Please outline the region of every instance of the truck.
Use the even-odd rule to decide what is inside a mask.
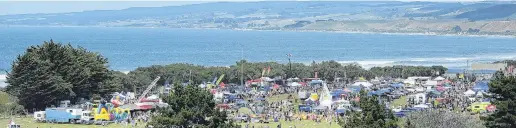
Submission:
[[[34,118],[36,122],[45,122],[45,111],[38,111],[34,113]]]
[[[80,119],[80,123],[83,124],[90,124],[94,123],[94,117],[92,115],[91,111],[83,111],[81,116]]]
[[[46,122],[55,123],[75,123],[79,122],[83,113],[82,109],[74,108],[47,108],[45,111],[45,120]]]

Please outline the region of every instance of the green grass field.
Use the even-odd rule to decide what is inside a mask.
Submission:
[[[32,118],[17,118],[13,121],[15,121],[15,123],[21,125],[21,128],[130,128],[131,126],[132,125],[127,126],[120,124],[110,124],[106,126],[98,125],[92,125],[72,124],[58,124],[44,123],[40,123],[34,122]],[[0,119],[0,127],[7,126],[8,122],[9,124],[10,119]],[[139,125],[135,128],[144,128],[145,124],[137,124]]]
[[[398,99],[396,99],[389,105],[392,107],[404,106],[407,105],[407,98],[406,96],[402,96]]]

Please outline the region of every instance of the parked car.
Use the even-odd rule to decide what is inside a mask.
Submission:
[[[237,122],[247,122],[247,121],[249,117],[248,115],[239,115],[233,118],[233,120]]]

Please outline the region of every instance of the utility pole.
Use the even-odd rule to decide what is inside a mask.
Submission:
[[[289,63],[289,73],[287,73],[287,79],[292,75],[292,71],[291,58],[291,54],[287,54]]]
[[[467,64],[465,69],[464,70],[464,81],[465,79],[468,83],[469,82],[466,74],[469,72],[467,71],[469,67],[469,60],[467,60],[466,64]]]
[[[244,59],[243,46],[241,48],[241,74],[240,78],[241,82],[241,85],[244,86],[243,73],[244,75],[244,65],[243,61]]]
[[[190,69],[189,72],[189,79],[188,83],[192,85],[194,85],[190,82],[192,81],[191,77],[192,79],[192,73]]]

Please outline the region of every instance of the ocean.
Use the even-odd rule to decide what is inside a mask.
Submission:
[[[108,58],[110,70],[129,71],[141,66],[160,65],[175,63],[189,63],[210,66],[228,66],[243,58],[252,62],[271,61],[282,63],[288,63],[287,54],[292,54],[292,62],[309,63],[316,61],[334,60],[344,63],[356,62],[367,68],[375,66],[398,65],[421,65],[425,66],[442,65],[451,68],[463,68],[472,63],[485,63],[500,60],[516,58],[516,38],[502,37],[441,36],[429,35],[374,34],[321,32],[264,31],[219,30],[215,29],[184,29],[162,28],[125,28],[103,27],[0,27],[0,69],[10,70],[11,64],[17,55],[24,53],[27,47],[40,44],[53,38],[54,42],[70,43],[75,46],[81,46],[91,51],[99,53]]]

